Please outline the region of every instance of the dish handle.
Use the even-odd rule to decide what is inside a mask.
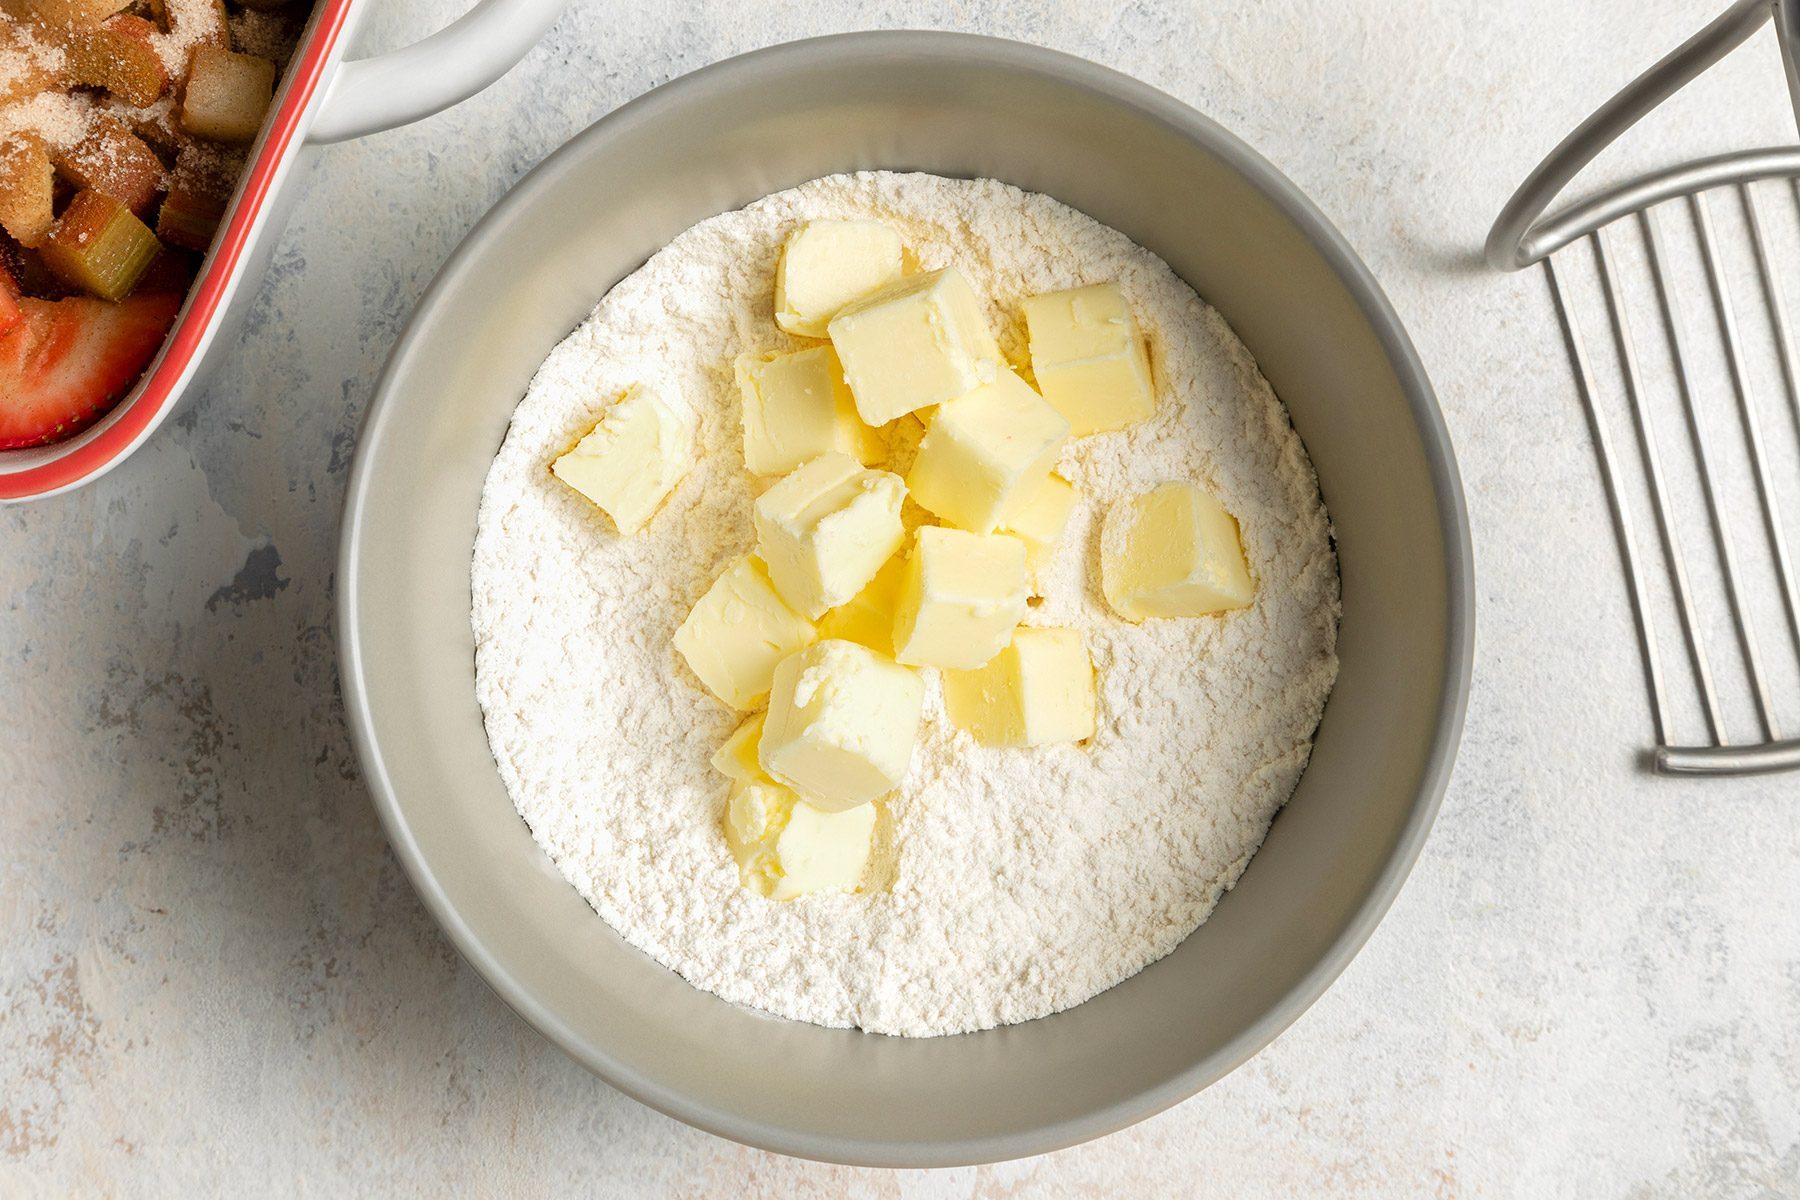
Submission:
[[[560,15],[567,0],[480,0],[469,12],[433,35],[396,51],[340,64],[306,136],[311,143],[330,143],[356,138],[416,121],[464,100],[492,84],[529,51]]]

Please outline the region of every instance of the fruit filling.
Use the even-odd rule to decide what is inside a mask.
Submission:
[[[0,450],[48,444],[72,436],[103,416],[130,391],[163,344],[228,205],[308,14],[303,0],[0,0]]]

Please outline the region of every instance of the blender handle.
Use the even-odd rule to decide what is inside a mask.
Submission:
[[[531,49],[562,12],[566,0],[480,0],[468,13],[438,32],[411,45],[384,54],[340,64],[320,102],[318,112],[306,136],[312,143],[329,143],[351,139],[416,121],[468,98],[497,80]]]
[[[1776,26],[1780,40],[1790,95],[1795,112],[1797,126],[1800,126],[1800,0],[1775,0],[1774,12]]]
[[[1555,249],[1554,220],[1545,216],[1555,200],[1588,163],[1633,125],[1755,33],[1774,13],[1785,31],[1795,32],[1795,41],[1785,42],[1790,84],[1795,86],[1795,54],[1800,52],[1800,0],[1737,0],[1723,14],[1612,97],[1577,128],[1528,176],[1504,207],[1485,244],[1485,260],[1495,270],[1511,272],[1533,264]]]

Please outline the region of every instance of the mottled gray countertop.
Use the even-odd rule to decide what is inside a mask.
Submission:
[[[928,3],[779,0],[748,6],[581,0],[544,44],[491,92],[412,128],[329,149],[306,169],[302,197],[238,347],[207,390],[122,469],[78,494],[0,515],[0,1195],[492,1192],[828,1196],[1126,1195],[1761,1196],[1800,1194],[1800,777],[1720,783],[1656,781],[1635,766],[1649,727],[1625,601],[1591,453],[1541,273],[1494,277],[1471,257],[1499,204],[1536,159],[1601,98],[1681,38],[1715,5],[1674,0],[1244,0]],[[1137,74],[1232,127],[1313,196],[1386,285],[1435,379],[1461,458],[1478,553],[1478,674],[1457,774],[1430,842],[1392,913],[1331,992],[1266,1051],[1206,1093],[1125,1133],[1038,1160],[945,1173],[856,1171],[782,1160],[683,1127],[602,1086],[508,1011],[440,937],[389,854],[354,764],[338,694],[331,612],[337,519],[362,408],[400,321],[464,231],[524,170],[598,116],[658,83],[736,52],[821,31],[900,25],[960,28],[1045,43]],[[1604,164],[1613,173],[1707,150],[1790,138],[1772,42],[1763,37]],[[460,2],[379,3],[364,42],[392,46],[441,22]],[[1800,718],[1794,663],[1772,643],[1790,723]]]

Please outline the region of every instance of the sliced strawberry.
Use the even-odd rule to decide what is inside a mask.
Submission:
[[[26,297],[17,301],[24,319],[0,339],[0,449],[46,444],[70,436],[102,416],[135,381],[162,344],[183,299],[177,293],[134,295],[117,304],[78,296],[50,302]]]
[[[19,287],[4,263],[0,261],[0,336],[8,333],[23,320],[23,312],[19,304],[21,293]]]

